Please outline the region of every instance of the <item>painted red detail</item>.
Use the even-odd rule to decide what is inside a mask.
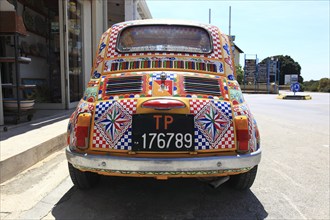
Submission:
[[[249,134],[248,130],[237,130],[236,133],[237,134],[238,148],[239,151],[248,151],[249,149]]]
[[[77,126],[76,129],[76,135],[77,141],[76,143],[77,147],[85,147],[86,145],[86,140],[88,136],[88,127],[84,126]]]
[[[142,105],[143,108],[147,108],[162,109],[182,108],[183,108],[187,105],[181,101],[172,99],[152,99],[154,100],[149,100],[144,102]]]

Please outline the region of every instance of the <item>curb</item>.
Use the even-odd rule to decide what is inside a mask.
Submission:
[[[21,153],[11,157],[3,161],[0,161],[0,184],[12,178],[21,172],[25,170],[55,152],[62,149],[66,146],[66,132],[51,139],[33,147]]]
[[[313,98],[309,95],[291,95],[279,94],[277,97],[277,99],[293,100],[310,100]]]

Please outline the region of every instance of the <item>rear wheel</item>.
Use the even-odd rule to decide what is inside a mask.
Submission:
[[[82,190],[86,190],[91,188],[95,186],[99,181],[100,177],[101,176],[96,173],[88,172],[84,172],[77,169],[73,167],[74,166],[70,163],[68,163],[69,171],[71,179],[75,186]]]
[[[247,190],[253,185],[257,172],[258,165],[249,170],[248,172],[236,175],[230,176],[229,182],[230,186],[238,190]]]

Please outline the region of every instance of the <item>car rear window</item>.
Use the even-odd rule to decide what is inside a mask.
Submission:
[[[118,39],[117,46],[117,50],[124,53],[137,52],[175,52],[198,53],[210,53],[212,50],[210,35],[208,31],[202,28],[194,26],[172,25],[142,25],[138,26],[130,26],[123,29],[120,33]]]

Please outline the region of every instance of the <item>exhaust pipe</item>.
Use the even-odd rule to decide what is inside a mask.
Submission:
[[[209,185],[215,189],[217,188],[224,183],[229,180],[230,177],[228,176],[223,176],[225,177],[220,177],[213,180],[209,181]]]

